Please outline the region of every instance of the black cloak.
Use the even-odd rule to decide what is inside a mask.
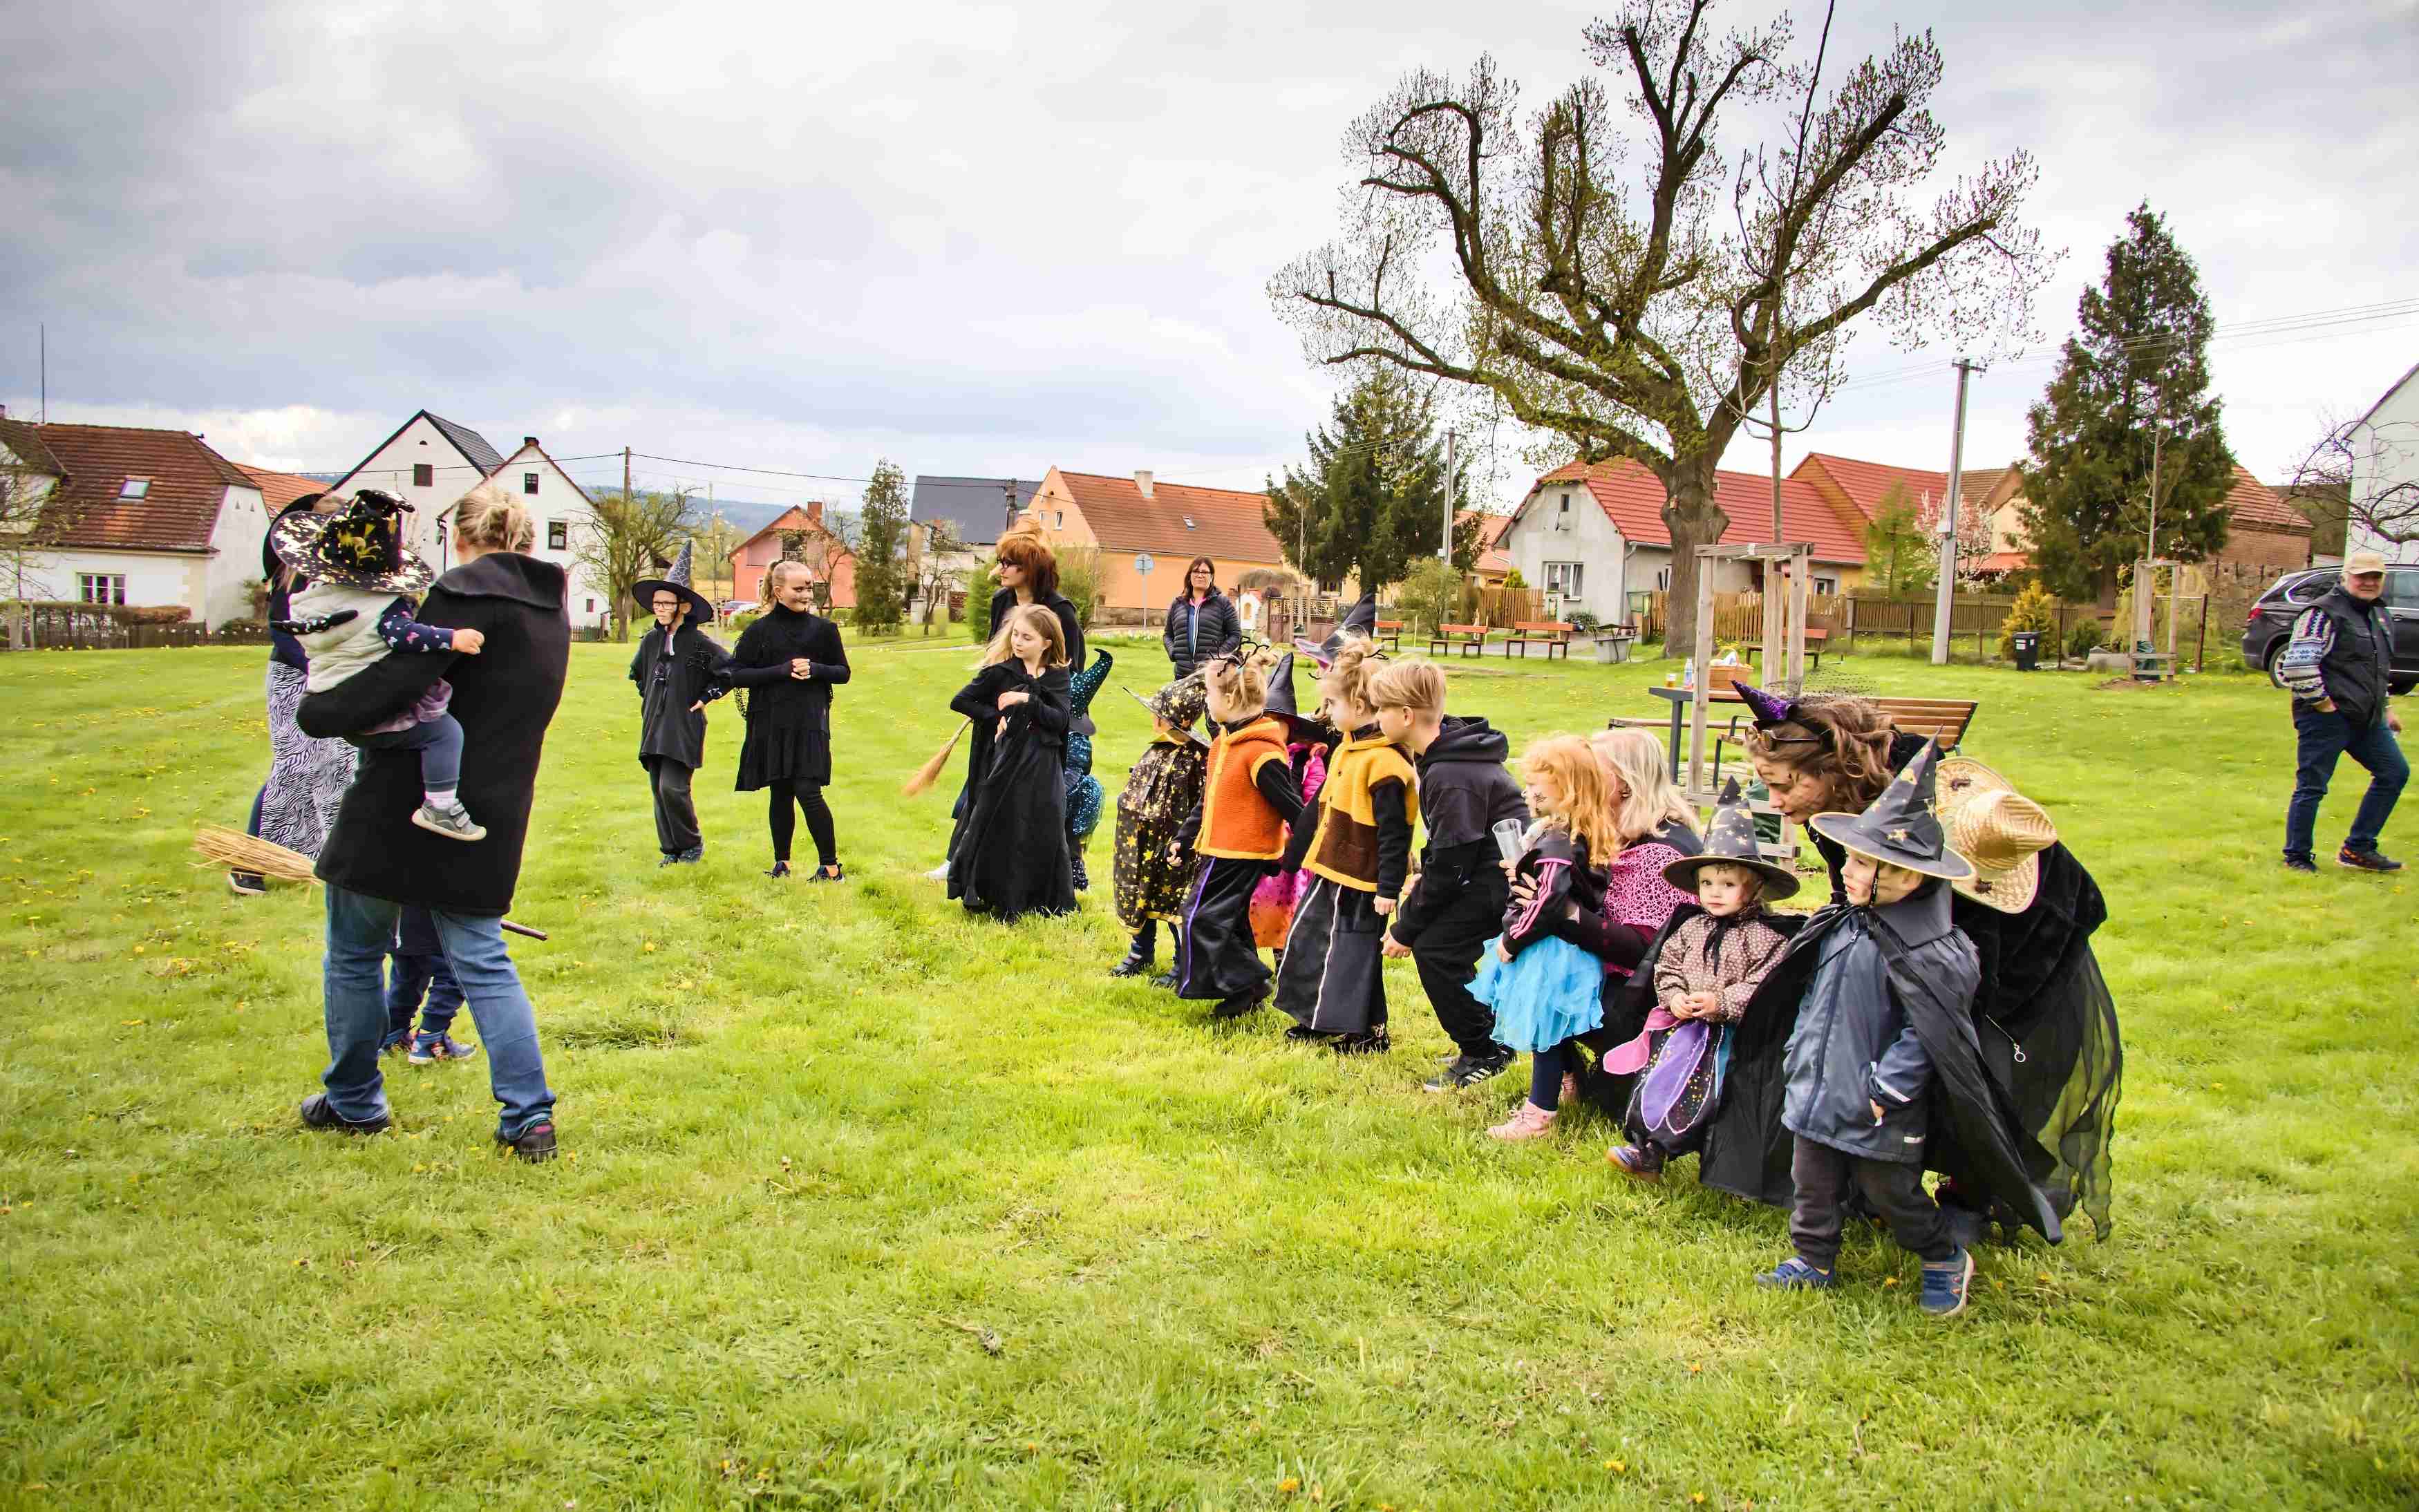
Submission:
[[[1011,660],[985,668],[952,700],[951,708],[977,720],[969,738],[990,745],[981,761],[981,779],[966,795],[964,813],[951,845],[948,894],[972,909],[1012,919],[1026,912],[1067,913],[1077,908],[1066,825],[1064,746],[1071,717],[1068,670],[1054,666],[1037,678],[1027,674],[1022,663]],[[1001,715],[995,704],[1000,694],[1024,691],[1031,696]]]

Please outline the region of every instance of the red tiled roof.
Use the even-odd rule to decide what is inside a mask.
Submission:
[[[1587,486],[1601,508],[1626,539],[1640,544],[1669,547],[1671,536],[1660,514],[1667,496],[1661,481],[1641,465],[1626,459],[1597,464],[1583,470]],[[1789,540],[1810,543],[1816,562],[1862,566],[1867,559],[1861,536],[1825,499],[1810,481],[1786,477],[1782,483],[1782,524]],[[1764,541],[1770,534],[1771,482],[1769,476],[1718,470],[1715,500],[1731,520],[1721,539],[1727,545]],[[1538,486],[1579,478],[1583,471],[1575,462],[1544,475]]]
[[[1977,570],[1984,572],[2007,572],[2024,569],[2031,563],[2028,552],[2012,550],[1993,552],[1983,557],[1975,565]]]
[[[1949,482],[1948,472],[1883,464],[1816,452],[1808,454],[1790,474],[1821,484],[1827,481],[1869,521],[1893,484],[1903,484],[1909,503],[1920,510],[1928,494],[1936,505],[1946,498]],[[1960,486],[1961,506],[1980,504],[2011,470],[2002,467],[1963,470]]]
[[[288,504],[304,496],[325,492],[326,483],[299,475],[285,473],[238,463],[235,467],[261,490],[267,513],[272,518]]]
[[[64,475],[66,469],[42,442],[39,425],[0,416],[0,448],[4,448],[24,467],[32,471],[55,478]]]
[[[53,492],[54,506],[68,519],[60,540],[66,546],[188,551],[207,551],[228,487],[253,488],[255,483],[192,434],[183,431],[54,424],[39,427],[41,441],[66,468],[66,480]],[[118,497],[129,477],[149,478],[149,487],[140,500]]]
[[[2232,524],[2252,530],[2308,536],[2314,530],[2309,520],[2285,501],[2279,494],[2258,481],[2238,463],[2233,467],[2233,484],[2226,500]]]
[[[1227,562],[1274,565],[1283,562],[1282,548],[1265,525],[1266,494],[1156,481],[1151,498],[1145,500],[1133,477],[1085,474],[1058,471],[1102,548],[1117,550],[1151,551],[1180,559],[1206,556]]]

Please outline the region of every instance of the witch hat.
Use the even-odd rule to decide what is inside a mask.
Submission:
[[[1795,895],[1800,882],[1792,870],[1764,858],[1761,853],[1751,813],[1735,777],[1728,780],[1703,837],[1702,854],[1682,857],[1667,865],[1662,874],[1672,886],[1683,891],[1695,892],[1698,872],[1704,865],[1716,863],[1744,868],[1756,873],[1762,883],[1761,898],[1776,902]]]
[[[1934,810],[1938,743],[1929,739],[1861,815],[1837,811],[1817,813],[1809,821],[1810,827],[1853,853],[1881,863],[1951,881],[1971,877],[1974,869],[1965,858],[1947,847],[1945,831]]]
[[[687,619],[692,625],[710,625],[716,617],[715,607],[691,586],[693,567],[693,541],[684,540],[677,557],[664,577],[639,580],[633,584],[632,593],[637,605],[643,609],[651,609],[653,595],[658,592],[670,592],[686,600],[689,609]]]
[[[1143,701],[1156,717],[1172,729],[1180,732],[1187,731],[1206,711],[1206,681],[1197,671],[1161,687],[1151,697]]]
[[[284,512],[272,522],[268,542],[278,557],[306,579],[400,594],[417,594],[435,579],[433,568],[403,547],[403,517],[412,507],[390,493],[363,488],[338,513]]]
[[[1317,739],[1325,729],[1317,717],[1300,714],[1293,680],[1294,653],[1287,652],[1269,671],[1265,713],[1286,724],[1290,741],[1312,741]]]
[[[1742,681],[1733,681],[1730,687],[1747,705],[1753,723],[1758,729],[1767,729],[1789,721],[1795,714],[1795,701],[1770,692]]]
[[[1323,641],[1314,644],[1305,638],[1297,636],[1295,642],[1297,650],[1312,658],[1322,671],[1330,665],[1348,640],[1354,638],[1374,640],[1378,607],[1375,594],[1366,594],[1348,610],[1340,624]]]

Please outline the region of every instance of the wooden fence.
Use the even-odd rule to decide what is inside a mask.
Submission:
[[[1934,597],[1896,598],[1843,594],[1812,596],[1809,602],[1809,623],[1828,631],[1826,650],[1851,651],[1861,640],[1929,644],[1933,638],[1937,608]],[[2015,600],[2011,595],[1957,595],[1952,603],[1951,648],[1995,656],[2001,627]],[[1763,599],[1757,593],[1713,594],[1714,637],[1718,645],[1760,646],[1763,634]],[[1657,592],[1632,594],[1632,612],[1645,640],[1661,640],[1668,624],[1668,594]],[[2105,632],[2110,617],[2090,607],[2058,604],[2053,635],[2043,651],[2053,660],[2066,644],[2072,628],[2087,621],[2100,622]],[[2183,640],[2192,641],[2195,607],[2188,603],[2183,609]]]
[[[266,626],[257,622],[236,622],[212,630],[196,624],[130,624],[105,613],[44,608],[29,610],[32,650],[135,649],[268,643],[270,637]],[[14,643],[14,615],[7,635],[0,635],[0,648]]]

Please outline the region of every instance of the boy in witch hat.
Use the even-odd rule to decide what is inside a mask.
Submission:
[[[292,619],[277,621],[272,627],[298,638],[309,660],[305,691],[316,694],[336,687],[390,653],[480,655],[485,643],[481,630],[430,626],[412,618],[417,597],[435,579],[431,568],[402,546],[402,517],[411,506],[384,492],[364,488],[338,514],[294,512],[281,515],[271,527],[268,544],[309,585],[290,601]],[[454,689],[439,677],[402,714],[345,738],[359,748],[414,750],[421,764],[424,802],[411,815],[412,824],[445,838],[470,843],[486,835],[457,799],[464,741],[461,725],[447,712]]]
[[[1936,1136],[1954,1140],[1975,1180],[2055,1243],[2061,1236],[2057,1218],[2036,1183],[2050,1166],[2047,1154],[2018,1125],[2005,1092],[1984,1070],[1970,1011],[1980,979],[1977,952],[1950,920],[1949,883],[1972,876],[1972,864],[1949,849],[1933,809],[1937,746],[1928,741],[1863,814],[1819,812],[1810,825],[1845,851],[1846,907],[1835,907],[1797,935],[1789,955],[1814,951],[1812,972],[1784,1049],[1781,1122],[1792,1136],[1794,1255],[1758,1281],[1789,1288],[1831,1287],[1846,1204],[1857,1195],[1887,1221],[1897,1242],[1923,1259],[1920,1306],[1942,1318],[1964,1310],[1973,1270],[1972,1258],[1922,1183],[1926,1145]]]
[[[706,722],[703,706],[730,690],[728,653],[701,628],[714,620],[714,607],[692,587],[693,545],[685,541],[675,561],[664,577],[640,580],[632,585],[635,601],[651,609],[656,623],[642,639],[628,671],[641,697],[640,763],[649,775],[662,866],[702,861],[702,842],[691,792],[693,773],[702,763]]]

